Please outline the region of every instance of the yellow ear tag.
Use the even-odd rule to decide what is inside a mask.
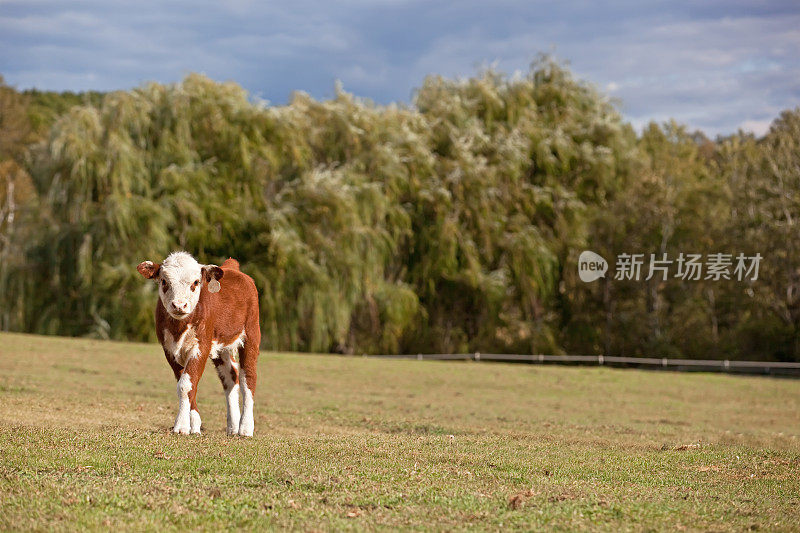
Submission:
[[[221,287],[219,281],[215,279],[212,278],[212,280],[208,282],[208,288],[209,292],[214,293],[219,292]]]

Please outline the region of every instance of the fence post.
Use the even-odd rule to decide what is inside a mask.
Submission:
[[[474,355],[474,359],[475,361],[479,361],[481,360],[481,356],[480,352],[475,352]]]
[[[604,358],[602,354],[601,354],[599,355],[598,356],[598,365],[602,366],[604,363]]]
[[[423,357],[421,353],[418,353],[417,356],[417,360],[423,360]]]

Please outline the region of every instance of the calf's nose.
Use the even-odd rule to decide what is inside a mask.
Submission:
[[[177,311],[181,311],[183,312],[187,310],[188,308],[188,302],[184,301],[173,301],[171,304],[173,308]]]

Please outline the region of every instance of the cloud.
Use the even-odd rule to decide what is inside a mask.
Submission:
[[[408,101],[427,74],[464,77],[473,74],[478,67],[491,64],[508,73],[524,70],[537,53],[551,51],[570,62],[575,73],[621,101],[623,114],[636,125],[671,117],[713,135],[747,127],[758,133],[781,110],[800,103],[800,9],[795,1],[750,2],[735,0],[633,2],[628,0],[600,4],[583,0],[550,3],[522,0],[423,2],[419,0],[352,0],[335,3],[301,0],[289,4],[236,0],[230,3],[144,0],[136,4],[116,1],[84,0],[67,3],[52,0],[0,1],[0,71],[11,85],[59,90],[114,89],[133,87],[150,80],[172,82],[195,70],[217,79],[237,81],[254,94],[277,104],[286,102],[293,90],[303,90],[319,98],[331,97],[338,78],[347,90],[381,103]]]
[[[770,118],[765,120],[746,120],[742,122],[739,126],[740,129],[744,131],[753,133],[757,136],[762,136],[766,134],[769,130],[770,125],[772,121]]]

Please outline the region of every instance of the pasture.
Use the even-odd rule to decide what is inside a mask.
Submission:
[[[226,437],[222,389],[210,362],[197,393],[204,427],[202,436],[176,436],[171,433],[176,407],[175,382],[159,346],[0,333],[0,530],[169,530],[237,528],[318,530],[367,529],[427,529],[696,530],[800,530],[800,380],[590,368],[457,362],[428,362],[262,352],[254,438]]]

